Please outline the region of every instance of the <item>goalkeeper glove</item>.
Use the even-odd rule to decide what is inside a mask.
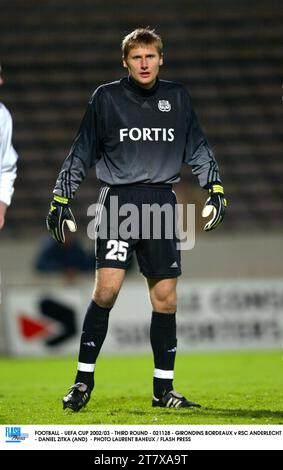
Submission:
[[[225,210],[227,205],[227,202],[224,196],[224,191],[223,186],[219,183],[211,183],[208,188],[209,193],[209,197],[206,201],[204,207],[202,211],[202,217],[207,217],[212,215],[212,218],[206,223],[204,227],[204,231],[209,231],[213,229],[222,222],[225,214]]]
[[[76,221],[71,210],[68,206],[69,200],[66,198],[61,196],[55,195],[53,201],[51,202],[49,212],[47,216],[46,221],[47,228],[51,235],[55,240],[61,244],[65,242],[64,226],[66,222],[68,227],[71,232],[75,232],[77,229]]]

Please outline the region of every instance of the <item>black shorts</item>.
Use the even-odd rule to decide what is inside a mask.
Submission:
[[[100,190],[95,219],[95,243],[96,265],[97,269],[107,267],[127,269],[132,259],[133,253],[135,250],[140,270],[143,275],[150,278],[175,278],[181,274],[181,262],[180,251],[177,246],[178,241],[176,217],[176,197],[171,185],[156,185],[137,184],[133,185],[110,186],[104,185]]]

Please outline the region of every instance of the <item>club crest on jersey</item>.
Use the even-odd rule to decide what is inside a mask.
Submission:
[[[169,101],[167,100],[159,100],[158,103],[158,107],[160,111],[165,112],[169,112],[171,109],[171,105]]]

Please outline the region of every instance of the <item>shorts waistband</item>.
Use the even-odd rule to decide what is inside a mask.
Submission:
[[[113,185],[109,185],[105,183],[102,183],[103,186],[106,186],[110,188],[121,189],[126,189],[126,190],[138,188],[139,189],[146,189],[151,190],[149,189],[166,190],[172,190],[173,185],[168,183],[137,183],[129,184]]]

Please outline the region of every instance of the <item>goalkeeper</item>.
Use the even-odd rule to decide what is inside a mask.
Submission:
[[[208,191],[208,198],[202,213],[204,217],[211,216],[203,229],[209,231],[215,228],[224,218],[226,202],[217,163],[197,120],[189,94],[180,83],[158,79],[159,70],[163,63],[162,40],[154,31],[148,28],[139,28],[126,36],[122,43],[122,61],[129,74],[120,80],[98,87],[92,95],[69,155],[65,160],[55,185],[53,198],[47,218],[47,227],[53,237],[60,243],[64,243],[64,224],[72,231],[76,231],[76,221],[68,205],[91,167],[95,167],[97,177],[101,183],[96,220],[97,237],[95,246],[97,270],[94,291],[84,321],[75,380],[68,393],[63,399],[63,407],[78,411],[89,401],[94,385],[94,376],[96,361],[107,333],[109,316],[124,280],[126,270],[135,250],[141,272],[147,281],[152,310],[150,337],[154,361],[152,406],[173,408],[196,407],[200,406],[173,389],[175,355],[177,350],[176,319],[177,300],[176,295],[177,278],[181,273],[180,252],[177,248],[177,239],[175,233],[170,239],[165,236],[163,226],[161,239],[134,237],[127,239],[120,236],[101,236],[102,207],[109,211],[111,197],[116,196],[119,210],[124,204],[133,203],[141,215],[143,204],[170,205],[175,216],[176,199],[171,185],[179,181],[182,163],[188,163],[198,178],[200,185]]]

